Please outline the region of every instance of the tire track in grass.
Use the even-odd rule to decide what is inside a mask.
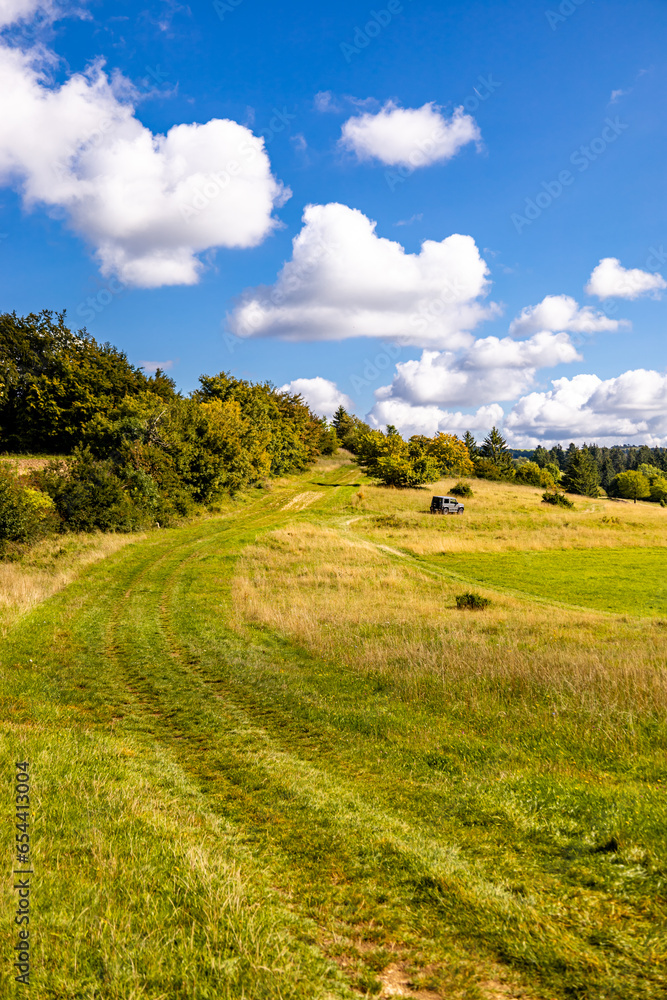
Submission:
[[[419,939],[433,932],[429,924],[446,922],[453,933],[479,939],[482,948],[491,946],[511,965],[539,965],[542,956],[506,947],[506,932],[493,941],[493,923],[510,924],[519,936],[527,929],[515,920],[517,909],[538,935],[551,937],[550,930],[522,905],[510,907],[515,913],[500,913],[503,891],[487,881],[482,888],[496,890],[495,898],[480,908],[480,881],[469,867],[456,866],[442,875],[442,858],[427,857],[424,864],[423,838],[413,825],[368,805],[367,799],[333,776],[283,751],[284,743],[235,705],[223,676],[213,685],[203,662],[188,652],[186,642],[178,645],[168,597],[184,575],[191,575],[196,556],[217,554],[224,537],[238,546],[253,540],[257,532],[286,523],[288,516],[261,510],[245,517],[245,539],[228,520],[222,528],[205,525],[207,536],[188,540],[140,566],[132,566],[132,583],[120,583],[115,622],[111,650],[132,676],[135,706],[152,718],[150,732],[175,751],[180,763],[193,775],[216,808],[233,817],[238,828],[248,828],[249,842],[261,843],[270,864],[274,854],[291,876],[293,860],[309,864],[309,870],[293,880],[308,900],[317,897],[319,882],[330,877],[329,862],[342,872],[351,888],[343,888],[323,907],[340,917],[339,929],[352,937],[369,917],[356,910],[357,924],[349,915],[356,893],[374,889],[367,881],[375,871],[392,885],[393,897],[413,912],[404,954],[416,951]],[[204,682],[194,712],[190,704],[174,709],[173,671],[166,685],[132,658],[132,649],[166,650],[165,629],[170,630],[177,644],[168,649],[183,682],[174,687],[179,695],[191,686],[193,672]],[[220,722],[225,721],[233,739],[223,739],[221,767],[201,754],[202,748],[220,728]],[[161,630],[137,635],[136,623],[155,621],[156,597],[160,596]],[[202,714],[202,706],[210,707],[212,689],[217,692],[215,711],[190,733],[188,722]],[[249,652],[237,638],[230,645],[235,656],[246,657]],[[135,642],[127,617],[136,599]],[[565,967],[572,966],[571,956],[555,955]],[[363,850],[347,850],[350,841],[365,845]],[[476,927],[464,926],[471,915],[478,918]],[[569,944],[578,951],[580,943],[574,936]],[[390,835],[378,838],[378,827]],[[481,953],[477,959],[482,966],[486,959]]]
[[[66,595],[61,594],[39,613],[66,635],[66,664],[57,651],[41,665],[49,687],[45,692],[37,673],[29,675],[36,693],[55,696],[56,712],[28,744],[37,752],[44,740],[53,742],[57,755],[45,764],[66,778],[58,792],[70,821],[56,836],[65,837],[64,854],[45,854],[46,838],[40,835],[40,925],[33,986],[41,997],[113,1000],[154,997],[240,1000],[251,995],[254,1000],[333,1000],[351,995],[341,978],[303,943],[309,928],[298,925],[284,906],[278,932],[266,921],[281,915],[266,885],[264,916],[254,913],[261,897],[234,896],[234,891],[200,866],[199,841],[184,840],[172,824],[160,822],[172,805],[176,815],[200,824],[209,848],[212,829],[227,832],[219,821],[211,823],[200,804],[182,797],[186,781],[176,780],[181,797],[169,801],[177,790],[170,782],[170,753],[162,754],[149,733],[129,724],[111,732],[102,715],[85,719],[86,728],[80,731],[77,716],[69,711],[70,688],[85,688],[94,710],[100,706],[103,693],[122,723],[125,708],[145,712],[151,700],[142,696],[143,705],[132,705],[113,671],[124,640],[111,652],[105,642],[114,609],[119,613],[115,625],[120,632],[137,589],[145,587],[152,568],[165,563],[166,554],[152,545],[135,552],[103,573],[97,572]],[[107,899],[99,893],[105,878],[94,878],[84,860],[91,836],[80,818],[86,807],[86,791],[98,802],[101,788],[111,796],[92,841],[106,830],[112,844],[117,842],[114,821],[123,827],[133,824],[135,808],[142,810],[129,854],[113,858],[129,876],[108,893],[120,908],[112,913]],[[154,778],[149,790],[141,794],[141,778],[122,789],[130,813],[118,817],[118,736],[140,750],[140,775]],[[216,894],[230,894],[232,910],[218,909],[231,920],[221,929],[202,924],[195,943],[195,916],[217,900]],[[39,653],[30,622],[26,622],[2,654]],[[104,773],[67,774],[70,758],[80,764],[94,745],[102,755],[95,763]],[[75,884],[70,901],[54,913],[54,883]],[[149,937],[157,949],[170,949],[163,963],[170,971],[161,976],[161,964],[145,960]],[[239,963],[255,969],[257,974],[244,990],[236,974]],[[212,954],[210,941],[235,942],[232,956]],[[175,869],[155,869],[156,854],[176,862]],[[37,788],[41,814],[49,779],[45,774]],[[56,738],[62,733],[72,757],[57,754]],[[223,850],[211,867],[219,876],[229,852]],[[239,920],[233,906],[241,900],[249,907],[247,917]],[[291,957],[280,941],[283,928],[289,928]],[[178,944],[183,965],[175,968],[170,951]],[[254,957],[251,949],[269,944],[274,951]],[[113,947],[115,936],[132,926],[133,932]],[[155,757],[167,762],[163,781]],[[82,858],[82,864],[72,871],[71,857]],[[137,875],[144,870],[150,874],[145,886]],[[122,898],[131,892],[132,904],[122,907]],[[59,947],[67,948],[61,964],[57,957]],[[161,831],[170,838],[156,846]],[[277,967],[276,958],[287,965],[287,970]],[[157,815],[150,815],[150,805],[157,805]],[[165,923],[152,920],[161,912]],[[164,541],[173,546],[174,535]],[[137,926],[145,932],[137,938]]]
[[[575,936],[553,928],[531,905],[517,902],[509,893],[481,878],[453,851],[424,836],[406,821],[367,805],[363,797],[333,776],[284,750],[255,720],[224,695],[225,679],[211,680],[198,658],[186,650],[175,633],[170,610],[178,578],[203,549],[177,559],[172,571],[148,590],[149,597],[159,596],[160,629],[173,665],[167,703],[154,684],[142,686],[145,693],[157,705],[153,712],[165,727],[164,739],[181,743],[181,763],[202,781],[211,795],[223,797],[236,822],[253,820],[254,833],[270,852],[280,848],[289,868],[296,856],[311,863],[311,894],[321,876],[321,864],[312,865],[313,858],[333,860],[340,869],[380,870],[384,878],[390,877],[408,909],[418,895],[423,917],[428,911],[455,924],[468,924],[465,930],[485,948],[495,945],[511,963],[535,965],[540,960],[530,941],[550,938],[557,960],[568,965],[586,964],[590,972],[600,961],[593,953],[582,954],[582,944]],[[494,942],[488,928],[498,922],[513,925],[519,938],[514,948],[507,946],[506,933]],[[193,694],[195,676],[199,682],[198,697],[187,706],[173,708],[174,692],[187,689]],[[347,846],[347,857],[336,852],[332,826]],[[228,728],[223,741],[212,738],[222,722]],[[348,849],[355,842],[366,847],[356,855]],[[208,759],[202,760],[201,745],[208,740]],[[346,907],[345,892],[337,909]],[[153,573],[165,560],[151,566]]]
[[[211,779],[221,777],[219,771],[211,768],[211,762],[203,763],[200,752],[201,736],[183,733],[182,713],[174,711],[171,697],[167,706],[161,705],[155,687],[145,673],[140,671],[136,665],[129,669],[125,663],[126,672],[132,677],[133,688],[140,696],[141,707],[149,712],[163,728],[160,737],[168,744],[185,739],[191,752],[189,761],[183,759],[183,743],[179,748],[179,762],[184,766],[200,781],[207,792],[211,792]],[[237,738],[247,745],[261,743],[271,753],[270,741],[262,728],[256,726],[240,711],[226,703],[218,708],[217,716],[218,730],[221,715]],[[276,821],[277,817],[255,802],[247,794],[241,796],[240,813],[233,818],[243,823],[252,820],[256,826],[258,822]],[[250,775],[249,759],[246,752],[245,759],[235,762],[235,780],[230,784],[234,791],[240,791],[244,782],[254,784]],[[165,563],[167,556],[163,556],[135,576],[134,587],[138,587],[145,579],[147,572],[154,571]],[[192,551],[178,559],[171,559],[175,566],[171,573],[172,578],[198,554]],[[171,636],[168,643],[170,656],[177,661],[177,666],[183,668],[183,654]],[[117,636],[112,648],[118,661],[126,660],[123,637]],[[120,603],[120,611],[133,595],[132,585],[125,593]],[[164,634],[166,624],[163,610],[161,626]],[[193,665],[191,660],[184,667],[188,674]],[[219,758],[213,762],[219,765],[228,763]],[[126,616],[122,614],[125,630],[128,624]],[[160,605],[164,609],[164,594]],[[118,627],[119,614],[114,625]],[[193,762],[192,753],[198,760]]]
[[[131,558],[117,559],[117,578],[101,597],[107,616],[106,655],[119,671],[118,684],[108,691],[112,698],[122,697],[123,677],[133,698],[128,707],[147,717],[144,732],[167,748],[205,794],[211,809],[229,818],[266,862],[298,913],[319,918],[321,945],[331,931],[353,942],[372,932],[374,921],[386,919],[388,925],[371,957],[363,948],[354,968],[369,976],[384,947],[389,961],[408,963],[426,947],[443,961],[459,957],[468,948],[488,981],[494,956],[517,968],[540,968],[552,981],[557,972],[592,983],[606,963],[601,951],[559,925],[560,913],[544,913],[481,876],[455,850],[424,834],[414,822],[374,805],[367,790],[290,751],[290,719],[281,734],[279,704],[272,729],[256,721],[257,710],[237,704],[228,679],[236,658],[250,662],[274,655],[271,646],[251,645],[227,630],[212,629],[209,612],[198,616],[196,559],[220,558],[221,543],[227,547],[223,558],[233,561],[235,550],[254,540],[256,533],[286,523],[290,517],[261,507],[224,522],[206,523],[134,550]],[[317,727],[302,740],[302,749],[320,761]],[[303,663],[309,658],[285,644],[286,654]],[[469,975],[464,986],[471,987],[480,977]],[[183,605],[192,591],[194,611]],[[389,904],[379,903],[379,896],[389,897]],[[94,585],[88,601],[95,602]]]
[[[153,585],[161,579],[168,579],[197,557],[204,538],[179,544],[137,568],[123,593],[118,596],[106,628],[106,654],[128,679],[127,688],[135,697],[134,705],[140,712],[151,716],[150,735],[170,752],[177,764],[195,779],[213,812],[222,812],[212,800],[208,779],[212,776],[209,767],[193,767],[184,750],[184,744],[199,756],[204,733],[190,734],[185,716],[192,706],[181,706],[179,696],[192,681],[191,674],[178,658],[160,617],[140,614],[160,591]],[[322,954],[318,963],[325,967],[319,982],[311,982],[303,995],[324,1000],[351,996],[343,979],[338,980],[333,962],[330,969],[326,969],[327,961]],[[296,925],[289,907],[285,909],[285,918],[292,927],[292,948],[297,952],[312,949],[312,929],[307,919]],[[178,672],[156,669],[155,665],[170,659],[179,667]],[[145,666],[145,644],[152,638],[154,642],[150,668]],[[216,717],[216,729],[226,717],[235,722],[224,709]],[[232,818],[232,825],[244,843],[243,829]],[[208,539],[209,544],[219,545],[221,532],[217,530],[215,540]],[[279,982],[274,982],[277,997],[283,997]],[[148,632],[139,628],[143,619],[149,622]]]

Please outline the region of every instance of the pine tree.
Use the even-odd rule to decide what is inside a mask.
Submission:
[[[573,457],[579,450],[572,441],[564,454],[564,460],[565,464],[564,467],[567,471],[570,462]]]
[[[600,472],[601,486],[608,492],[612,481],[615,475],[616,474],[609,454],[608,453],[604,455]]]
[[[621,446],[616,445],[611,448],[610,453],[610,458],[616,473],[624,471],[628,468],[627,453]]]
[[[337,409],[333,416],[332,423],[336,431],[342,430],[343,432],[351,426],[352,420],[344,407],[341,404]]]
[[[667,472],[667,449],[658,447],[653,447],[652,453],[651,464]]]
[[[562,470],[564,470],[566,466],[565,456],[565,452],[560,444],[556,444],[549,452],[549,461],[557,465]]]
[[[647,445],[643,445],[638,448],[635,458],[635,468],[638,468],[642,464],[652,464],[652,451]]]
[[[586,447],[578,450],[573,444],[568,449],[569,461],[563,481],[563,486],[567,492],[588,496],[597,496],[599,492],[600,475],[597,464]]]
[[[499,430],[494,426],[489,434],[485,439],[479,451],[480,455],[490,461],[500,469],[510,468],[512,461],[506,440],[501,435]]]
[[[550,462],[550,455],[546,448],[539,446],[534,451],[532,460],[541,468],[543,468]]]
[[[471,459],[474,459],[478,453],[478,446],[474,437],[470,431],[466,430],[462,441],[467,448]]]

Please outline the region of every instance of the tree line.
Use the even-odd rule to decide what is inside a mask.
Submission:
[[[543,447],[538,447],[533,454],[533,461],[542,467],[557,464],[565,480],[575,472],[575,479],[587,489],[571,490],[593,496],[605,493],[610,497],[636,500],[641,499],[666,505],[667,499],[667,449],[660,447],[621,445],[609,447],[585,444],[579,449],[572,442],[566,450],[558,445],[548,451]]]
[[[281,392],[269,383],[254,384],[223,372],[199,377],[199,388],[185,397],[163,370],[149,376],[110,343],[100,344],[84,331],[71,331],[63,315],[45,311],[23,317],[0,313],[0,453],[53,455],[44,468],[19,477],[6,462],[0,469],[0,546],[30,541],[48,532],[67,530],[135,530],[156,524],[167,525],[240,490],[276,477],[306,469],[320,454],[333,454],[340,445],[350,451],[371,477],[389,486],[414,487],[452,475],[512,481],[542,487],[549,501],[562,502],[563,491],[593,496],[601,494],[667,503],[667,449],[628,446],[537,449],[529,456],[514,457],[497,427],[479,445],[469,431],[461,438],[451,434],[413,435],[406,441],[393,426],[377,431],[340,406],[331,423],[315,415],[299,395]]]
[[[565,503],[563,492],[589,496],[608,496],[635,500],[644,499],[665,505],[667,501],[667,449],[625,445],[609,448],[592,445],[577,446],[573,443],[565,450],[559,444],[549,450],[541,446],[516,458],[498,429],[494,427],[479,445],[469,430],[460,438],[440,432],[431,438],[416,434],[405,441],[393,426],[389,425],[384,432],[372,429],[340,406],[333,419],[333,426],[341,443],[356,455],[358,462],[370,475],[386,485],[407,487],[429,483],[449,474],[515,482],[544,488],[546,501]]]
[[[178,392],[172,379],[159,370],[150,376],[128,362],[126,355],[108,343],[100,344],[84,331],[74,332],[67,327],[64,315],[45,311],[19,318],[13,313],[0,315],[0,451],[10,454],[33,453],[55,456],[44,468],[19,478],[6,463],[0,475],[0,541],[27,542],[47,532],[59,530],[134,530],[157,524],[164,525],[250,485],[307,468],[319,454],[336,448],[335,432],[309,409],[300,396],[276,390],[270,383],[254,384],[225,373],[201,376],[198,389],[187,397]]]

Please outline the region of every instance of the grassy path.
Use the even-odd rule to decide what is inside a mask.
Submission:
[[[274,528],[308,517],[342,526],[346,499],[356,492],[358,469],[345,467],[282,486],[236,513],[156,535],[110,558],[37,610],[10,634],[1,651],[3,777],[8,802],[13,759],[32,760],[35,786],[35,995],[46,998],[246,998],[324,998],[402,994],[424,998],[569,997],[660,997],[667,988],[663,935],[664,869],[645,858],[620,860],[607,846],[612,831],[634,838],[665,823],[664,794],[642,782],[612,780],[585,788],[578,774],[531,768],[515,747],[500,753],[474,736],[465,741],[466,771],[401,735],[408,724],[427,733],[449,723],[427,706],[399,705],[372,678],[321,660],[266,629],[235,626],[230,584],[245,547]],[[0,973],[2,996],[14,995],[7,963]],[[3,888],[3,911],[12,912],[11,888]],[[4,920],[5,955],[14,943]],[[6,858],[12,830],[4,830]]]

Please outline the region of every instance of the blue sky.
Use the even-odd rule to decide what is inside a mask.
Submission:
[[[222,371],[299,390],[323,413],[342,400],[377,426],[393,421],[406,433],[473,430],[480,435],[498,422],[517,447],[558,440],[639,441],[667,444],[667,418],[664,346],[667,257],[665,158],[667,5],[661,0],[588,0],[436,3],[422,0],[277,5],[260,0],[152,4],[1,0],[0,98],[15,116],[0,129],[0,283],[3,311],[67,310],[70,323],[124,349],[134,364],[163,362],[182,390],[195,389],[199,373]],[[246,136],[251,177],[225,174]],[[242,308],[260,310],[261,318],[248,324]]]

